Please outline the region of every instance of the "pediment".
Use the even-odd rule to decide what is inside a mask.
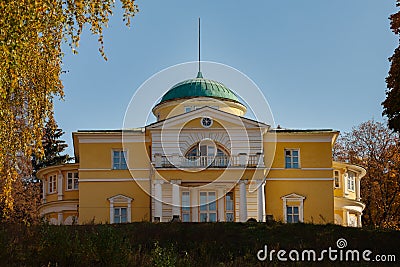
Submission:
[[[292,200],[304,200],[305,198],[304,196],[294,193],[292,193],[281,197],[281,199]]]
[[[242,117],[219,110],[209,107],[205,107],[185,113],[148,125],[146,128],[150,130],[161,129],[165,130],[168,129],[181,129],[185,127],[198,128],[205,128],[201,127],[200,122],[201,118],[206,117],[212,118],[215,123],[214,127],[204,129],[232,128],[243,129],[243,127],[247,129],[255,128],[268,130],[270,126],[266,124],[257,121]],[[190,122],[196,122],[200,123],[195,123],[190,124]]]
[[[109,201],[115,203],[128,203],[132,201],[133,199],[127,196],[121,194],[117,194],[119,195],[116,195],[112,197],[108,198]]]

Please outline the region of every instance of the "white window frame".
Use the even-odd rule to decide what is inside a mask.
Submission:
[[[190,191],[182,191],[181,196],[181,221],[184,222],[191,222],[191,211],[190,202],[191,198]],[[188,203],[185,203],[183,196],[185,195],[188,195]],[[189,220],[188,221],[184,221],[184,215],[188,215],[189,216]]]
[[[347,173],[346,182],[346,187],[347,191],[351,192],[355,192],[355,188],[356,178],[357,174],[356,173],[352,171],[348,171]],[[350,174],[350,173],[354,174],[352,177]]]
[[[295,193],[291,193],[280,198],[283,200],[283,218],[285,223],[287,223],[287,207],[290,206],[297,206],[299,209],[299,222],[303,222],[304,220],[304,201],[305,197]],[[291,203],[300,203],[300,205],[295,205]]]
[[[230,191],[225,194],[225,221],[228,222],[235,222],[235,196],[234,191]],[[227,208],[228,204],[228,197],[227,199],[228,194],[232,194],[232,210],[228,210]],[[228,214],[232,214],[232,220],[228,220]]]
[[[48,180],[48,194],[53,194],[57,192],[57,175],[55,174],[53,175],[49,175]]]
[[[198,109],[202,107],[200,106],[185,106],[184,109],[185,113],[187,113]]]
[[[340,188],[341,186],[341,175],[339,170],[334,170],[334,188]]]
[[[300,153],[300,149],[298,148],[285,148],[284,151],[284,168],[287,169],[299,169],[301,168]],[[297,151],[298,155],[297,154],[298,162],[297,161],[298,166],[297,167],[293,167],[294,163],[293,162],[294,155],[293,157],[293,151]],[[286,152],[290,152],[291,153],[290,158],[290,167],[287,167],[286,154]]]
[[[210,214],[215,214],[215,222],[219,221],[218,220],[218,215],[217,196],[217,192],[215,191],[200,191],[199,194],[199,203],[200,201],[199,210],[199,222],[204,222],[202,221],[201,220],[201,214],[207,214],[207,218],[206,222],[211,222],[210,219]],[[201,194],[204,193],[206,194],[206,204],[203,204],[201,201]],[[215,199],[214,201],[210,201],[209,195],[214,193]],[[215,209],[211,210],[210,211],[210,207],[212,203],[215,203]],[[202,210],[202,206],[204,206],[207,208],[204,210]]]
[[[128,152],[127,150],[119,149],[112,149],[111,154],[111,166],[112,170],[127,170],[128,168]],[[114,166],[114,153],[117,152],[119,153],[119,159],[118,166],[120,167],[116,168]],[[126,168],[120,168],[122,167],[122,163],[121,159],[122,159],[121,155],[121,151],[123,153],[125,161]]]
[[[128,223],[128,214],[127,216],[128,211],[128,207],[123,206],[113,207],[113,223]],[[125,216],[122,215],[123,212],[121,211],[125,210]],[[119,214],[116,216],[116,212],[117,210]],[[116,217],[118,218],[118,221],[116,221]],[[125,221],[123,221],[123,218],[125,218]]]
[[[79,176],[78,172],[67,172],[66,187],[66,191],[71,191],[78,190],[79,188]],[[71,180],[71,182],[72,188],[69,188],[69,180]],[[71,173],[71,175],[73,176],[69,177]],[[75,176],[76,174],[76,178]],[[76,189],[75,187],[76,185]]]
[[[296,223],[300,222],[300,206],[298,205],[287,205],[286,208],[286,221],[289,223]],[[295,221],[295,216],[299,217],[298,218],[298,221]],[[288,213],[288,209],[290,208],[291,209],[291,213]],[[295,208],[297,208],[297,212],[295,212]],[[291,222],[289,222],[289,218],[291,218]]]
[[[130,223],[131,221],[131,203],[133,199],[127,196],[120,194],[119,194],[109,198],[108,199],[110,203],[109,211],[110,215],[110,222],[111,224],[115,223],[114,220],[115,208],[127,208],[127,223]]]

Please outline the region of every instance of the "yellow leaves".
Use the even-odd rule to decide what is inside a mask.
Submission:
[[[110,16],[114,7],[114,1],[110,0],[22,0],[18,1],[0,1],[0,189],[0,200],[5,208],[4,213],[9,215],[13,208],[13,200],[12,196],[13,182],[18,178],[17,163],[19,154],[28,158],[33,153],[39,154],[43,151],[41,143],[43,135],[43,126],[46,118],[52,119],[53,113],[53,105],[52,100],[54,96],[63,96],[63,86],[60,79],[62,58],[61,45],[63,41],[67,41],[72,49],[73,53],[77,53],[76,49],[79,44],[80,36],[85,25],[90,26],[90,31],[98,36],[99,50],[102,57],[107,60],[104,50],[103,35],[103,28],[107,26]],[[121,0],[124,11],[123,17],[129,26],[130,20],[138,11],[134,0]]]

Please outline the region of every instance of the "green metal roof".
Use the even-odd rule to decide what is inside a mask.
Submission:
[[[201,72],[199,72],[196,78],[183,81],[175,85],[166,93],[165,93],[160,102],[161,103],[172,100],[186,98],[203,97],[207,97],[216,98],[240,102],[236,95],[228,88],[223,84],[219,82],[211,80],[204,79]]]

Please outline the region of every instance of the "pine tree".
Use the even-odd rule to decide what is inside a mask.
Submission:
[[[68,146],[65,141],[60,139],[64,133],[58,126],[54,119],[49,119],[46,123],[42,142],[43,150],[43,157],[39,157],[35,155],[32,158],[33,176],[36,177],[36,172],[40,169],[46,167],[55,165],[64,164],[68,162],[73,159],[67,154],[61,154]]]

